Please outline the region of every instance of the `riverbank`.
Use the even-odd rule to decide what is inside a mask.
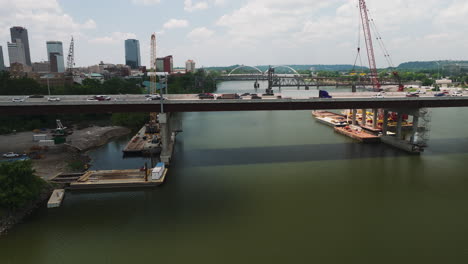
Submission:
[[[36,209],[44,205],[48,200],[53,191],[53,187],[51,185],[47,185],[42,192],[38,198],[30,202],[22,208],[14,211],[2,211],[3,215],[0,215],[0,236],[7,234],[8,231],[16,225],[20,223],[27,217],[33,213]]]
[[[77,130],[67,138],[67,144],[51,147],[42,155],[41,159],[33,160],[33,166],[36,175],[46,180],[53,178],[57,174],[65,172],[74,172],[74,168],[69,165],[73,163],[84,164],[89,163],[90,159],[85,152],[106,144],[111,140],[131,133],[130,129],[123,127],[111,126],[113,127],[90,127],[85,129]],[[39,207],[44,206],[51,194],[54,187],[48,183],[39,197],[22,208],[15,211],[0,211],[0,236],[7,233],[11,228],[22,221]],[[12,135],[4,135],[0,136],[0,153],[10,152],[24,153],[37,144],[32,141],[33,132],[24,132]]]
[[[73,172],[73,168],[69,164],[76,163],[86,163],[90,160],[85,153],[87,151],[101,146],[113,139],[130,134],[131,130],[127,128],[118,126],[100,127],[94,126],[85,129],[75,130],[73,134],[67,137],[67,144],[51,147],[41,155],[40,159],[33,160],[33,167],[39,177],[48,180],[58,174],[65,172]],[[37,142],[33,142],[33,132],[23,132],[21,133],[0,136],[0,153],[13,152],[23,154],[33,147],[37,145]]]

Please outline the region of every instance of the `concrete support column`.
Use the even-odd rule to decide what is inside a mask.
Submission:
[[[387,136],[388,128],[388,116],[389,112],[388,110],[384,110],[383,121],[383,136]]]
[[[403,113],[399,112],[398,111],[397,120],[397,125],[396,134],[396,138],[401,139],[402,137],[402,127],[403,117]]]
[[[367,109],[362,109],[362,123],[361,121],[362,126],[366,126],[367,124]]]
[[[418,143],[416,141],[416,137],[415,137],[418,130],[419,122],[419,117],[417,116],[413,116],[413,124],[412,131],[411,142],[414,144]]]
[[[172,154],[171,141],[171,136],[172,132],[170,126],[170,113],[160,113],[159,116],[160,131],[161,137],[161,143],[162,147],[161,154],[161,161],[167,163],[169,163]]]
[[[358,110],[354,109],[352,111],[352,125],[357,125],[357,111]]]
[[[373,128],[375,129],[377,128],[378,120],[378,109],[373,109]]]

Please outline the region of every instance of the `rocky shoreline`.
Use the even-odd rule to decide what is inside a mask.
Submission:
[[[86,152],[106,144],[113,139],[130,134],[131,130],[124,127],[91,127],[86,129],[76,131],[70,136],[67,144],[49,151],[44,159],[34,160],[33,165],[37,175],[47,181],[59,173],[66,172],[72,172],[69,166],[69,162],[74,161],[89,161],[89,157],[87,156]],[[49,198],[54,188],[54,187],[48,183],[39,197],[22,208],[13,212],[7,212],[5,216],[0,216],[0,236],[5,234],[17,224],[21,222],[38,208],[45,205]],[[23,142],[25,138],[33,138],[28,135],[19,136]],[[15,142],[10,135],[5,137],[11,137],[2,140],[12,140],[11,143]],[[18,150],[16,152],[22,152]]]
[[[45,204],[48,200],[53,191],[53,187],[49,185],[46,186],[43,191],[37,199],[28,203],[27,205],[20,209],[16,210],[12,212],[7,212],[7,215],[1,218],[0,219],[0,237],[7,234],[9,230],[10,230],[16,225],[22,222],[25,218],[31,214],[37,209]]]

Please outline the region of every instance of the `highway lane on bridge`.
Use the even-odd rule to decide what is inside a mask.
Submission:
[[[234,100],[215,100],[211,99],[200,100],[195,94],[183,95],[165,95],[169,100],[163,100],[165,112],[191,112],[214,111],[247,111],[270,110],[303,110],[326,109],[369,108],[413,108],[436,107],[468,107],[468,96],[456,97],[435,97],[431,94],[426,94],[419,97],[405,97],[405,93],[386,93],[384,98],[371,98],[376,94],[371,92],[361,93],[338,93],[330,93],[334,97],[330,99],[321,99],[317,98],[311,99],[278,99],[272,96],[268,97],[264,96],[262,100],[254,100],[245,98]],[[158,112],[160,108],[160,100],[147,101],[145,95],[113,95],[111,101],[86,101],[93,96],[78,95],[76,96],[60,96],[61,102],[50,102],[46,98],[28,98],[23,102],[12,102],[12,98],[16,98],[21,96],[0,96],[0,115],[23,114],[81,113],[133,112]]]

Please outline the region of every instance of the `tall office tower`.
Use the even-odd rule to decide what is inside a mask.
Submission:
[[[22,43],[21,39],[16,39],[14,43],[9,43],[8,41],[8,49],[10,64],[10,66],[15,63],[18,63],[23,65],[27,65],[25,56],[25,52],[23,43]]]
[[[56,72],[61,73],[65,72],[64,58],[63,53],[63,49],[62,42],[58,41],[47,41],[47,53],[50,64],[50,71],[52,72]]]
[[[16,43],[16,39],[20,39],[24,47],[24,55],[26,63],[26,65],[31,66],[32,66],[30,52],[28,36],[28,32],[26,28],[17,26],[15,27],[10,28],[11,38],[12,43]]]
[[[139,41],[135,39],[128,39],[126,40],[125,41],[125,64],[133,69],[137,69],[141,66],[140,47]]]
[[[3,53],[2,46],[0,46],[0,71],[6,70],[5,69],[5,67]]]

